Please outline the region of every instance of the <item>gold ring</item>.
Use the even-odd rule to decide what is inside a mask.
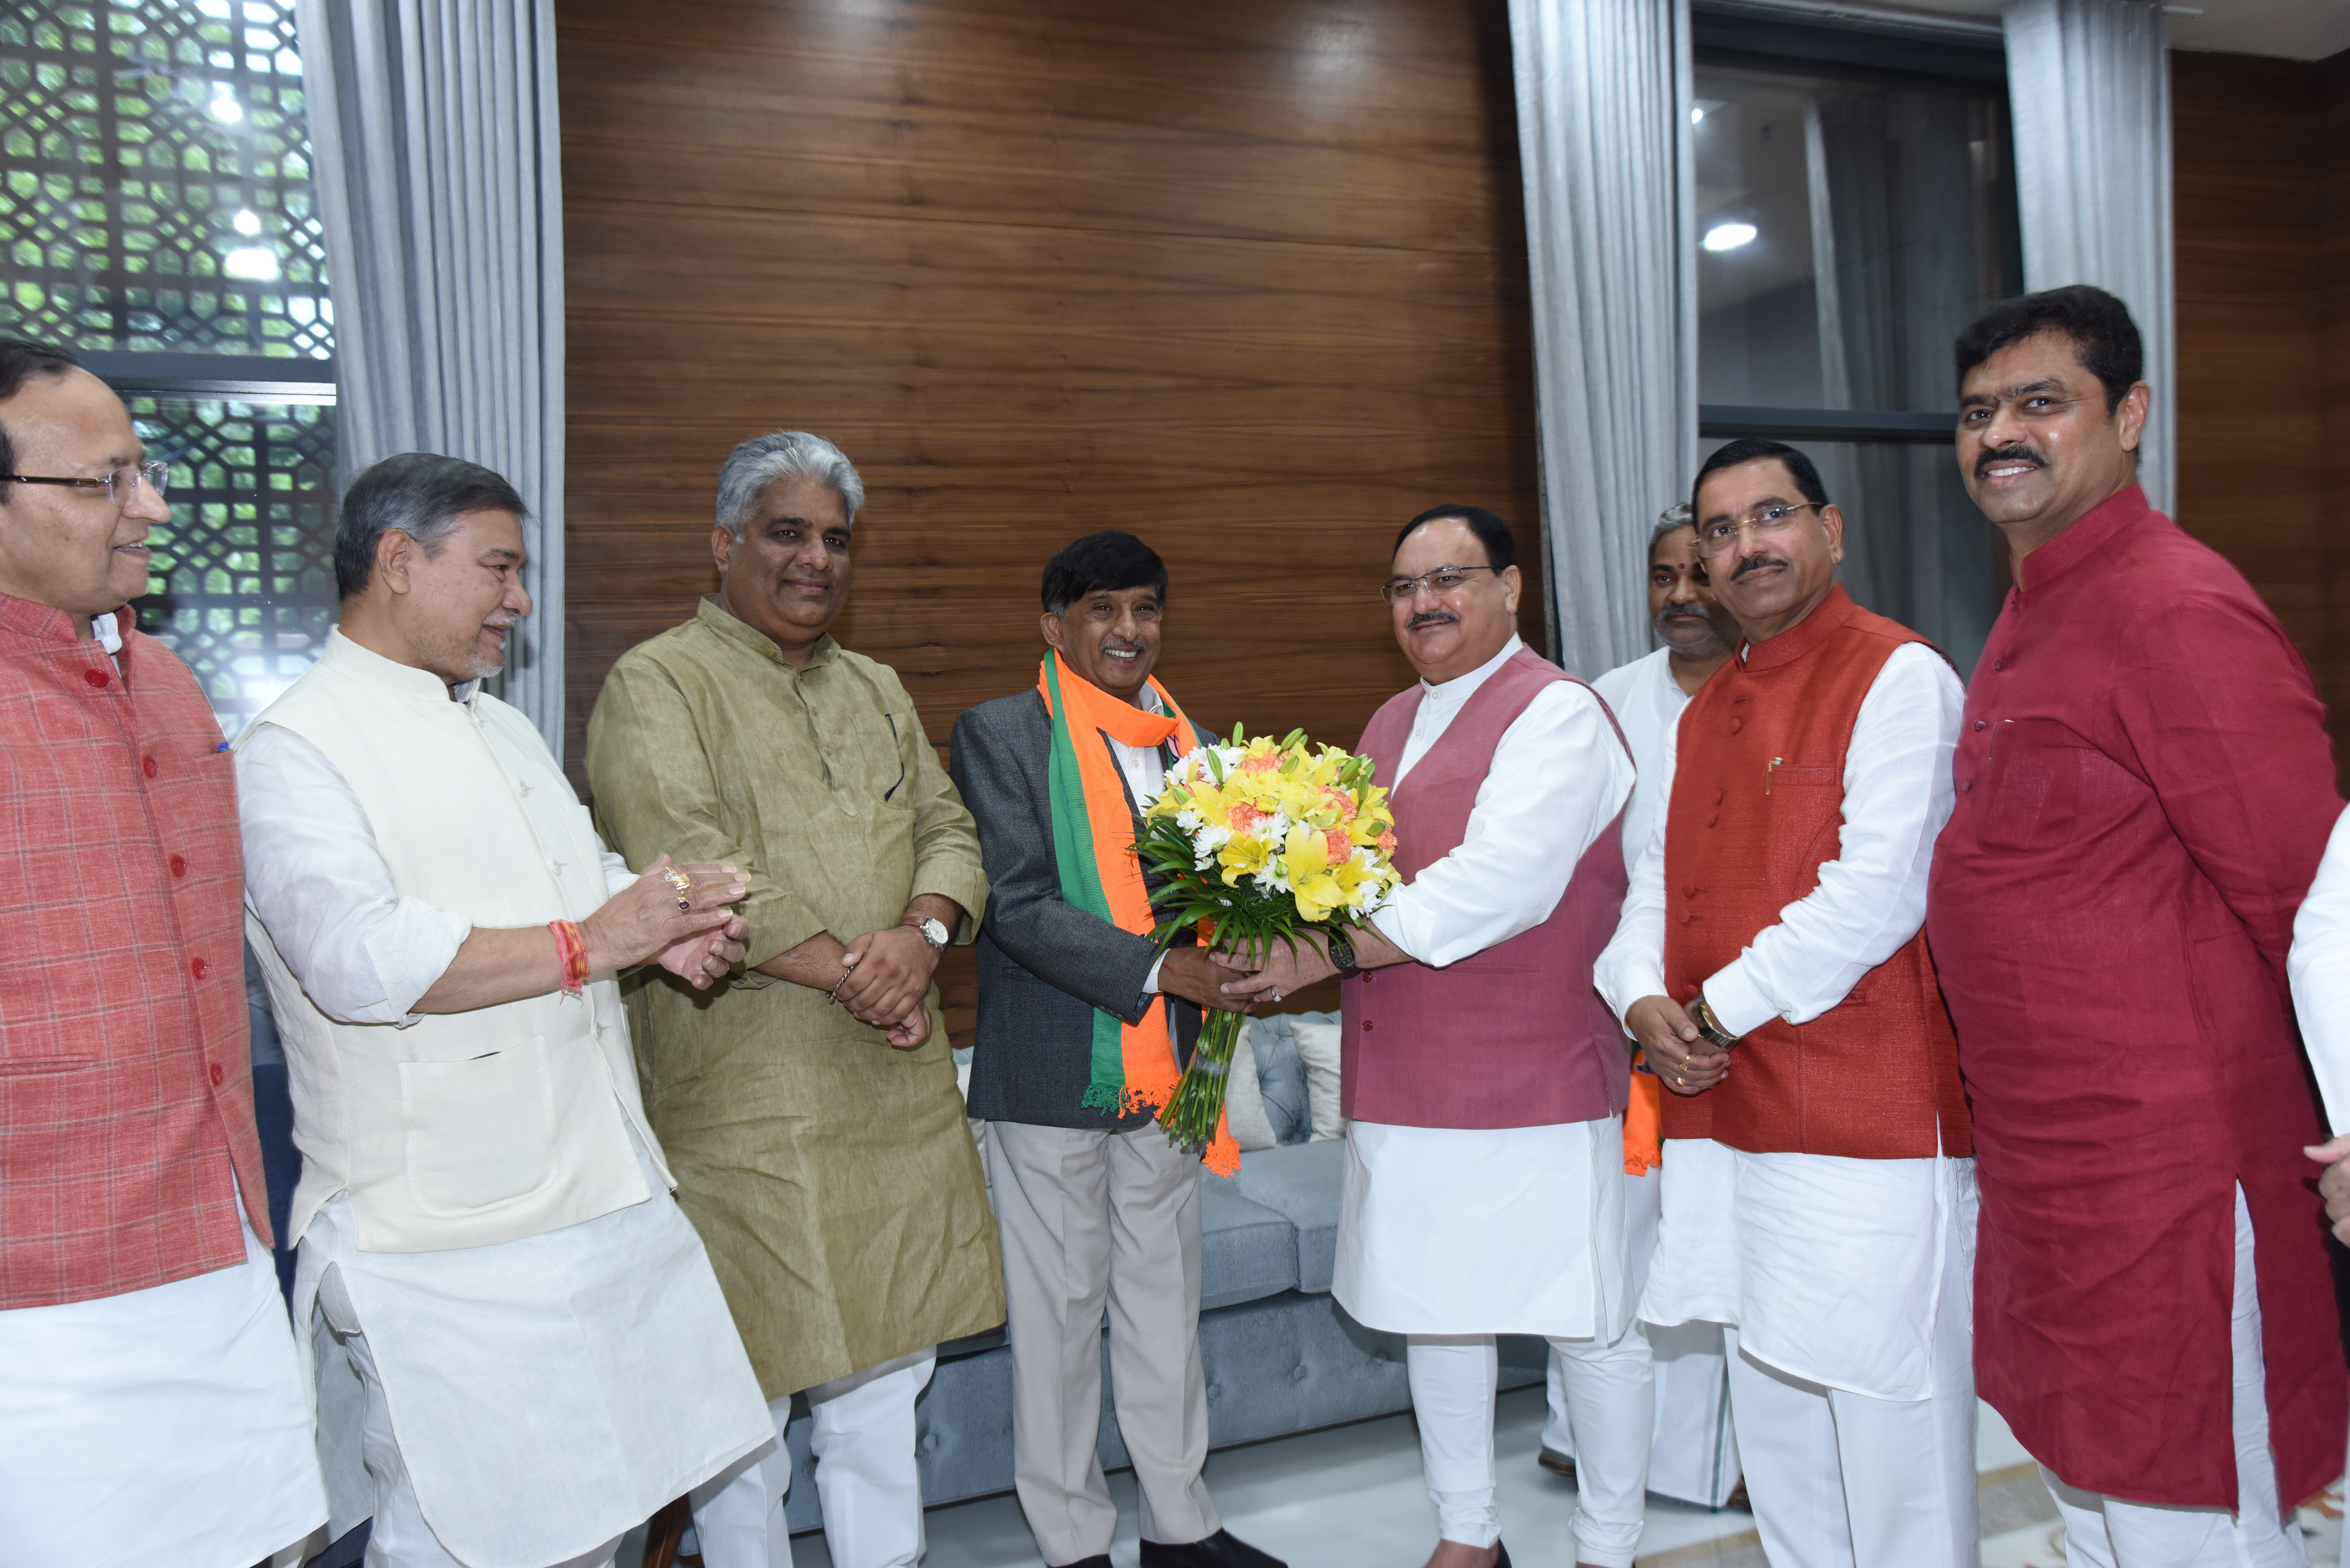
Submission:
[[[693,885],[690,876],[678,869],[672,867],[665,873],[665,879],[681,894],[689,892]]]
[[[1685,1075],[1676,1074],[1676,1083],[1678,1086],[1686,1087],[1687,1082]]]

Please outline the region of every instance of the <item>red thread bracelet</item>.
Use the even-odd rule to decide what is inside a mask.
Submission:
[[[569,920],[559,919],[548,923],[555,935],[563,971],[562,991],[575,994],[581,992],[589,979],[589,970],[583,936],[578,924]]]

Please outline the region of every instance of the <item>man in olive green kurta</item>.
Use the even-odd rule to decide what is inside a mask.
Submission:
[[[782,1430],[793,1392],[808,1391],[816,1420],[817,1480],[834,1563],[851,1568],[912,1563],[921,1548],[911,1408],[939,1343],[993,1327],[1005,1317],[995,1230],[931,977],[941,948],[972,939],[988,891],[974,826],[893,670],[841,647],[828,635],[850,580],[849,531],[863,489],[847,460],[821,438],[783,431],[743,443],[722,471],[714,548],[723,581],[692,618],[626,653],[611,671],[588,725],[587,763],[599,824],[622,853],[730,863],[749,874],[745,966],[707,992],[647,981],[631,1002],[646,1105]],[[724,1491],[694,1501],[709,1568],[788,1563],[780,1505],[787,1454]]]

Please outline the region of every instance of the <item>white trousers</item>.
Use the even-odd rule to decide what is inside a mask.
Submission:
[[[1648,1485],[1652,1491],[1710,1507],[1722,1506],[1739,1479],[1733,1446],[1726,1441],[1727,1375],[1721,1324],[1701,1320],[1662,1328],[1636,1321],[1631,1331],[1646,1340],[1655,1401]],[[1637,1303],[1644,1293],[1658,1239],[1662,1188],[1662,1168],[1652,1167],[1640,1176],[1624,1176],[1628,1294]],[[1547,1415],[1540,1440],[1543,1448],[1572,1460],[1578,1454],[1569,1392],[1574,1360],[1555,1349],[1547,1359]]]
[[[1631,1568],[1641,1534],[1653,1409],[1647,1342],[1634,1329],[1608,1345],[1587,1339],[1551,1339],[1552,1352],[1569,1362],[1568,1392],[1571,1423],[1581,1438],[1576,1509],[1571,1520],[1578,1561],[1606,1568]],[[1498,1358],[1493,1336],[1409,1335],[1406,1367],[1422,1447],[1424,1472],[1442,1539],[1482,1548],[1500,1539],[1493,1438]]]
[[[1878,1399],[1791,1376],[1740,1353],[1737,1329],[1725,1329],[1733,1426],[1763,1552],[1774,1568],[1978,1568],[1981,1559],[1977,1525],[1976,1404],[1972,1363],[1970,1270],[1944,1269],[1930,1350],[1932,1394],[1914,1402]]]
[[[2079,1490],[2042,1469],[2066,1527],[2068,1561],[2077,1568],[2308,1568],[2299,1521],[2283,1518],[2270,1445],[2252,1226],[2241,1185],[2235,1191],[2235,1265],[2230,1331],[2233,1365],[2232,1426],[2240,1493],[2238,1511],[2141,1503]]]
[[[811,1444],[827,1544],[835,1568],[912,1568],[926,1550],[917,1460],[915,1403],[935,1369],[935,1346],[870,1366],[806,1391],[813,1419]],[[692,1490],[690,1498],[704,1568],[790,1568],[791,1555],[784,1503],[793,1465],[784,1439],[792,1405],[788,1397],[769,1403],[777,1435],[775,1444]]]

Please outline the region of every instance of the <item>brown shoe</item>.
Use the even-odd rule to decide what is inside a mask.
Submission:
[[[1571,1482],[1575,1480],[1576,1473],[1575,1460],[1570,1457],[1544,1446],[1539,1450],[1538,1462],[1543,1468],[1564,1478]]]

